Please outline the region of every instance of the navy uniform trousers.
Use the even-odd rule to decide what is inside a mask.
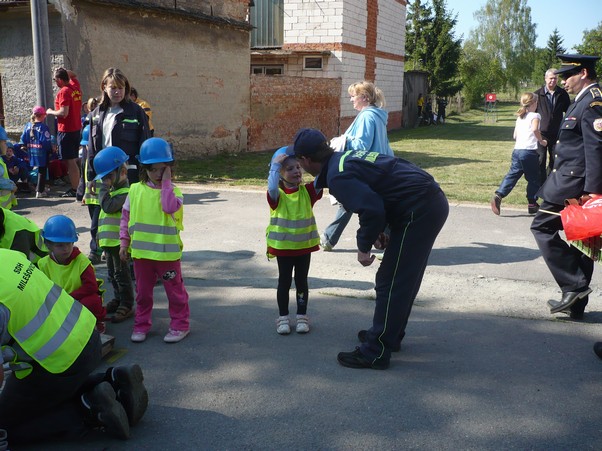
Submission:
[[[433,245],[448,216],[449,210],[448,202],[443,192],[438,188],[433,195],[423,197],[424,201],[418,204],[399,221],[395,225],[391,225],[390,239],[376,276],[376,302],[372,326],[368,331],[367,341],[361,345],[360,352],[369,359],[378,359],[389,360],[391,349],[398,347],[405,330],[414,301],[418,293]]]
[[[546,213],[542,210],[557,212],[562,211],[565,206],[543,201],[540,210],[535,216],[531,226],[532,232],[546,264],[562,292],[580,291],[589,286],[594,271],[594,261],[562,239],[559,232],[563,229],[561,217]]]

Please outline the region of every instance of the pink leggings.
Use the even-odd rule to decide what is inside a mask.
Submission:
[[[181,261],[158,261],[146,259],[134,259],[133,264],[136,281],[136,310],[134,332],[148,333],[152,325],[153,291],[156,282],[159,278],[163,283],[168,300],[168,306],[170,318],[170,330],[189,331],[189,296],[186,290],[181,272]]]

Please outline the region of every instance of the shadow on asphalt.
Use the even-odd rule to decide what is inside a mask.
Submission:
[[[512,263],[536,260],[541,255],[539,250],[530,249],[518,246],[496,245],[498,244],[473,242],[471,246],[458,246],[443,248],[436,248],[432,250],[429,260],[429,265],[436,266],[449,266],[480,263],[489,263],[493,264],[506,263]]]

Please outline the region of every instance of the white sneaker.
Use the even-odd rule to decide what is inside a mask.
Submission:
[[[131,336],[131,338],[130,338],[132,342],[139,343],[145,341],[147,337],[146,333],[138,332],[136,332],[134,331]]]
[[[48,197],[48,196],[47,192],[43,191],[45,192],[37,192],[36,194],[36,198],[44,198]]]
[[[332,251],[333,247],[328,240],[324,234],[323,233],[320,237],[320,243],[323,249],[323,251],[330,252]]]
[[[174,330],[170,329],[168,333],[166,334],[164,338],[164,342],[169,343],[176,343],[182,340],[188,335],[190,331],[189,330],[183,331]]]
[[[291,330],[290,329],[289,320],[288,316],[281,316],[276,320],[277,328],[277,333],[283,335],[290,334]]]
[[[309,323],[308,316],[306,315],[297,315],[296,318],[297,323],[296,324],[296,332],[300,334],[304,334],[309,332]]]

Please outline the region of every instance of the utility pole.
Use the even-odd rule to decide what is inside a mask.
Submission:
[[[30,0],[31,9],[32,29],[34,62],[36,82],[36,100],[38,105],[42,105],[47,108],[53,105],[52,77],[50,63],[51,58],[50,51],[47,0]],[[47,124],[50,130],[51,134],[55,135],[55,120],[48,120]]]

